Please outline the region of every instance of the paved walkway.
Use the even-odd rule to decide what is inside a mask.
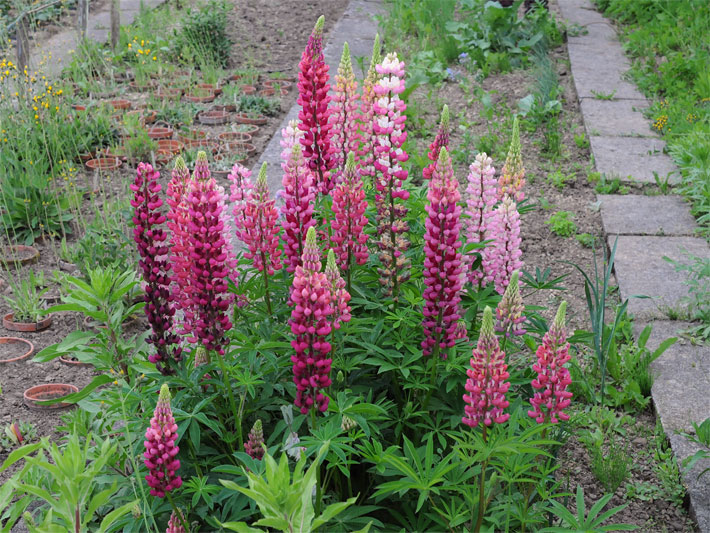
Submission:
[[[56,34],[41,43],[31,42],[30,70],[37,67],[41,61],[46,60],[44,71],[46,75],[57,76],[70,60],[72,52],[77,48],[78,36],[76,29],[76,20],[71,20],[72,27]],[[108,41],[110,28],[110,2],[106,2],[102,9],[97,12],[90,12],[87,27],[87,38],[100,43]],[[142,5],[148,8],[155,8],[166,0],[118,0],[120,8],[120,20],[122,27],[131,24],[139,13]]]
[[[617,177],[626,182],[655,184],[656,178],[676,183],[680,180],[671,158],[662,152],[665,144],[651,129],[650,124],[640,111],[649,103],[624,76],[630,65],[622,50],[612,25],[586,0],[566,0],[559,3],[563,18],[584,28],[585,34],[569,38],[568,45],[572,73],[597,170],[610,178]],[[694,236],[697,227],[687,204],[679,196],[599,195],[602,220],[610,249],[617,242],[615,272],[622,299],[629,299],[628,310],[636,319],[637,334],[648,322],[654,326],[649,346],[652,350],[664,339],[676,335],[690,324],[668,320],[668,309],[681,309],[688,294],[686,280],[664,257],[689,263],[688,254],[707,258],[710,252],[706,240]],[[693,454],[699,448],[675,432],[692,430],[691,422],[700,422],[710,416],[710,348],[692,345],[682,340],[665,352],[652,366],[656,376],[652,392],[655,407],[678,461]],[[707,478],[697,479],[699,473],[710,465],[710,461],[704,461],[682,476],[690,494],[691,510],[702,532],[710,532],[710,486]]]

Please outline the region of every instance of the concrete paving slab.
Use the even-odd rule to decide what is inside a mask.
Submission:
[[[649,107],[646,99],[640,100],[604,100],[592,98],[581,98],[581,110],[588,135],[609,136],[641,136],[656,137],[650,127],[650,123],[643,115],[640,110]]]
[[[566,19],[572,24],[583,26],[607,21],[594,7],[588,0],[565,0],[558,3],[562,17]]]
[[[610,195],[596,195],[600,204],[602,221],[604,230],[607,235],[693,236],[698,227],[687,203],[680,196]]]
[[[601,43],[604,45],[608,43],[618,43],[617,34],[609,22],[604,19],[600,21],[592,23],[583,26],[580,31],[568,36],[568,43],[577,46],[583,46],[592,47],[597,46]]]
[[[710,257],[710,251],[707,242],[702,238],[684,237],[628,236],[618,236],[614,268],[622,299],[629,299],[628,312],[639,319],[666,318],[666,309],[681,307],[689,292],[685,282],[687,278],[684,273],[677,272],[671,263],[662,258],[667,257],[675,261],[688,262],[688,255],[703,257]],[[609,249],[613,247],[616,236],[608,236]]]
[[[623,77],[630,67],[618,44],[609,43],[605,46],[600,45],[592,49],[588,46],[568,44],[568,48],[571,64],[571,68],[576,90],[579,98],[594,98],[596,94],[608,95],[613,93],[615,99],[626,99],[643,100],[643,96],[634,85],[624,80]]]
[[[710,466],[710,458],[699,461],[690,472],[682,468],[682,460],[695,454],[701,447],[677,433],[681,431],[691,433],[693,422],[701,422],[710,416],[710,396],[706,393],[710,387],[710,368],[706,365],[710,360],[710,347],[692,345],[686,340],[678,336],[679,332],[690,327],[690,323],[671,321],[655,321],[651,323],[653,328],[646,347],[654,351],[662,341],[671,337],[678,337],[678,341],[670,347],[653,363],[652,367],[655,377],[652,393],[653,400],[657,415],[660,419],[682,473],[682,477],[690,498],[690,508],[691,514],[698,524],[700,531],[710,531],[710,485],[707,477],[697,479],[701,472]],[[646,325],[638,322],[634,325],[637,338]]]
[[[618,177],[627,182],[655,183],[654,170],[664,181],[670,174],[669,183],[679,183],[679,177],[674,164],[670,157],[662,152],[666,144],[658,138],[640,137],[600,136],[590,135],[590,143],[597,171],[611,177]]]

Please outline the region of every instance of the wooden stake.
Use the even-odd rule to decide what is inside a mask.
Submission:
[[[89,4],[89,0],[78,0],[77,11],[77,28],[80,39],[82,42],[86,37],[86,33],[88,24]]]
[[[25,69],[29,70],[30,66],[30,48],[27,29],[27,24],[24,16],[17,21],[16,36],[16,40],[17,60],[18,68],[21,74],[25,71]]]
[[[112,0],[111,5],[110,19],[111,31],[111,46],[112,50],[116,50],[119,42],[120,30],[120,0]]]

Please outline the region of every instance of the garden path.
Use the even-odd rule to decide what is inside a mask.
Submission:
[[[32,49],[30,61],[31,68],[36,68],[42,63],[44,75],[57,76],[69,61],[73,52],[77,48],[78,36],[75,25],[68,29],[57,33],[43,41],[32,42]],[[102,8],[96,12],[90,12],[87,27],[87,37],[97,42],[104,42],[109,39],[111,2],[105,2]],[[142,5],[152,10],[166,0],[119,0],[120,10],[120,21],[123,26],[131,24],[140,11]]]
[[[582,27],[581,35],[569,36],[568,46],[572,72],[597,171],[609,177],[644,184],[675,183],[679,181],[678,173],[671,159],[663,152],[664,142],[652,132],[648,121],[641,112],[649,103],[623,75],[631,66],[622,49],[613,26],[586,0],[568,0],[560,3],[561,14],[569,23]],[[615,272],[622,299],[629,299],[628,310],[636,319],[637,334],[649,323],[654,325],[649,347],[654,350],[665,338],[676,336],[690,324],[668,320],[669,310],[681,310],[688,293],[685,276],[677,272],[664,257],[688,263],[688,255],[707,257],[710,252],[706,240],[694,236],[697,227],[687,204],[678,196],[633,195],[598,195],[604,228],[610,249],[616,244]],[[680,339],[652,365],[656,376],[652,392],[654,404],[678,462],[693,454],[700,448],[676,432],[692,430],[691,422],[700,422],[710,416],[710,349]],[[700,461],[693,470],[683,474],[690,498],[691,511],[703,532],[710,532],[710,487],[704,478],[698,481],[698,474],[710,465],[710,461]]]

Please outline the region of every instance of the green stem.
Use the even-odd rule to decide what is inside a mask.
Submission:
[[[223,382],[228,394],[229,401],[234,415],[234,423],[239,440],[240,445],[239,450],[241,450],[243,441],[242,436],[241,422],[232,390],[229,381],[226,367],[223,356],[216,354],[219,361]]]
[[[268,314],[272,316],[272,311],[270,299],[268,279],[266,258],[264,252],[261,253],[262,258],[263,272],[265,291],[265,301]]]
[[[321,512],[322,494],[322,477],[321,466],[320,463],[317,467],[317,480],[316,493],[315,512],[315,516],[319,516]],[[311,409],[311,431],[314,433],[317,427],[317,422],[316,411],[313,406]]]
[[[479,487],[478,515],[474,531],[475,533],[479,533],[481,528],[486,506],[485,499],[485,478],[488,459],[481,464],[481,470]],[[487,441],[487,428],[484,423],[483,428],[483,437],[484,445]]]
[[[166,491],[166,494],[171,505],[176,515],[179,519],[185,532],[189,532],[189,528],[182,513],[179,510],[175,504],[171,495],[169,491]]]

